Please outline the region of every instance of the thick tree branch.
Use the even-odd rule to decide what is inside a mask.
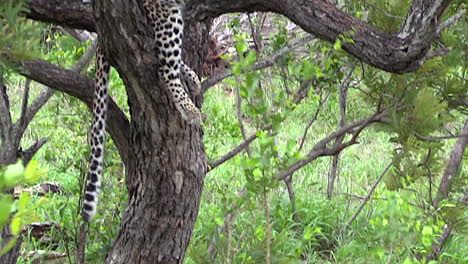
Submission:
[[[42,60],[32,60],[23,62],[24,72],[21,74],[33,80],[43,84],[53,89],[64,92],[79,99],[84,102],[90,107],[92,106],[94,86],[93,81],[89,78],[73,71],[64,69]],[[108,130],[112,137],[118,149],[122,159],[126,162],[128,153],[129,131],[129,122],[125,115],[113,100],[109,100],[109,109],[107,122]]]
[[[94,17],[92,12],[92,8],[90,4],[85,4],[80,0],[28,0],[27,3],[29,10],[26,14],[28,18],[39,21],[47,22],[77,29],[83,29],[95,32],[95,28]]]
[[[191,0],[188,4],[193,10],[196,17],[201,20],[212,18],[225,13],[232,12],[270,11],[285,15],[306,31],[327,41],[334,42],[341,35],[352,38],[355,43],[346,43],[343,48],[362,61],[389,72],[402,73],[415,71],[424,63],[426,55],[430,49],[431,43],[435,36],[440,17],[452,0],[414,0],[402,28],[398,33],[390,34],[380,31],[334,6],[332,2],[320,0],[240,0],[236,1],[226,0]]]

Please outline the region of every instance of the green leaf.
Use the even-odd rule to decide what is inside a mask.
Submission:
[[[46,170],[39,169],[38,166],[38,162],[35,160],[31,160],[28,164],[25,170],[24,174],[25,178],[28,183],[33,183],[40,179],[42,176],[46,174]]]
[[[314,76],[315,65],[310,61],[308,60],[304,60],[302,63],[302,75],[305,80],[309,80],[313,78]]]
[[[316,66],[315,69],[317,79],[318,78],[325,76],[325,75],[320,68],[321,67]]]
[[[239,89],[239,95],[243,98],[247,98],[248,96],[248,92],[245,86],[241,85]]]
[[[20,159],[16,164],[10,165],[7,168],[4,174],[4,184],[8,187],[13,187],[19,184],[23,179],[24,168]]]
[[[239,75],[242,71],[243,67],[242,67],[241,63],[235,63],[232,68],[232,73],[235,75]]]
[[[433,235],[433,231],[432,227],[428,226],[424,226],[422,232],[422,242],[425,247],[430,247],[432,245]]]
[[[254,158],[245,158],[245,164],[246,168],[248,168],[252,169],[257,167],[259,163],[258,159]]]
[[[245,67],[249,67],[253,65],[256,61],[257,60],[256,53],[255,51],[250,51],[246,57],[245,60]]]
[[[20,217],[16,214],[11,221],[10,225],[11,231],[13,235],[18,236],[20,234],[22,225],[22,221]]]
[[[311,227],[309,226],[307,226],[304,231],[304,232],[303,236],[304,240],[310,240],[312,237],[314,233]]]
[[[276,139],[272,136],[265,136],[267,137],[263,137],[259,139],[259,144],[263,147],[272,145],[274,143],[274,139]]]
[[[342,43],[340,38],[337,38],[333,46],[334,49],[337,50],[342,50]]]
[[[18,201],[18,210],[19,212],[23,212],[26,208],[31,199],[29,193],[25,192],[23,192],[20,197]]]
[[[256,234],[257,239],[261,240],[264,237],[265,233],[265,229],[263,225],[259,225],[255,232]]]
[[[423,235],[426,236],[431,236],[433,235],[433,231],[432,227],[428,226],[424,226],[422,232]]]
[[[216,224],[219,226],[223,226],[224,224],[224,219],[222,217],[218,216],[216,216],[215,219]]]
[[[7,221],[9,217],[12,210],[13,200],[11,196],[12,195],[4,195],[0,194],[0,228],[4,227],[3,226]]]
[[[238,42],[235,45],[236,51],[240,54],[242,54],[248,50],[248,46],[246,41],[244,40],[242,40]]]
[[[255,168],[252,172],[253,176],[254,176],[255,180],[260,180],[262,176],[262,172],[259,168]]]

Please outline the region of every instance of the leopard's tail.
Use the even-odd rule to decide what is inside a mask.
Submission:
[[[110,67],[104,56],[100,47],[98,45],[96,57],[96,75],[94,83],[95,87],[93,106],[93,122],[91,136],[89,142],[91,150],[90,154],[88,176],[87,180],[83,205],[82,215],[85,221],[90,222],[95,215],[97,207],[103,172],[103,162],[104,148],[105,130],[108,102],[108,95],[109,75]]]

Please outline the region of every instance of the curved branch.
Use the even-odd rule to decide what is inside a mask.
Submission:
[[[439,23],[440,16],[452,0],[414,0],[400,31],[393,34],[384,33],[343,11],[334,6],[332,2],[320,0],[239,0],[235,1],[227,0],[190,0],[187,6],[191,7],[194,16],[201,20],[213,18],[225,13],[232,12],[270,11],[283,14],[306,31],[326,41],[334,42],[342,35],[353,39],[354,43],[344,43],[343,48],[362,61],[389,72],[400,73],[415,71],[424,63],[432,41],[436,35],[436,28]]]
[[[56,90],[64,92],[79,99],[85,103],[91,108],[92,104],[94,87],[93,82],[90,78],[72,71],[64,69],[43,60],[32,60],[23,62],[24,71],[22,75]],[[126,116],[112,99],[110,98],[108,106],[109,117],[107,121],[108,130],[114,141],[121,157],[124,162],[128,160],[129,138],[129,122]]]

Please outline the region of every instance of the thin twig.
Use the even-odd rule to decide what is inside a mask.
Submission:
[[[390,162],[378,178],[369,191],[368,195],[366,197],[363,201],[358,209],[355,213],[346,224],[345,228],[351,225],[363,209],[364,207],[370,199],[378,185],[381,181],[385,175],[391,167],[393,163],[391,162]]]
[[[446,28],[454,23],[459,19],[466,13],[466,9],[464,9],[459,12],[451,17],[447,19],[439,25],[436,31],[437,36],[438,35]]]
[[[242,138],[243,136],[244,142],[247,138],[246,133],[242,116],[242,99],[240,95],[240,90],[239,86],[236,86],[235,90],[236,92],[236,114],[241,132]],[[249,144],[248,143],[245,147],[246,152],[249,157],[253,156],[252,155],[249,146]]]
[[[323,100],[322,101],[323,92],[320,93],[319,104],[314,114],[314,115],[307,125],[304,131],[304,133],[301,139],[301,142],[298,151],[301,151],[303,148],[305,141],[307,137],[308,132],[310,128],[317,119],[324,102],[329,98],[330,94],[329,92]]]
[[[353,198],[360,200],[364,200],[368,197],[366,196],[360,195],[349,193],[338,192],[333,194],[337,195],[341,195]],[[375,200],[387,200],[387,198],[385,197],[371,197],[368,199]],[[326,194],[325,192],[324,194]]]
[[[335,154],[341,151],[345,148],[357,143],[356,139],[359,135],[361,131],[371,123],[375,122],[379,122],[386,117],[387,113],[383,111],[379,113],[378,112],[371,116],[367,118],[361,119],[348,124],[342,128],[338,129],[334,132],[330,134],[318,142],[306,156],[305,158],[300,160],[296,162],[287,169],[280,173],[279,178],[281,180],[287,177],[299,169],[308,164],[312,161],[321,156],[330,156]],[[336,138],[347,133],[350,133],[354,128],[358,128],[351,140],[340,145],[335,147],[329,148],[326,147],[327,144]]]
[[[351,81],[351,78],[355,69],[357,65],[356,61],[352,66],[347,75],[343,81],[340,88],[339,102],[340,108],[340,118],[338,126],[339,128],[343,127],[346,123],[346,112],[348,93]],[[334,186],[335,180],[337,176],[338,170],[339,165],[340,153],[338,153],[333,156],[332,162],[329,173],[327,191],[327,197],[330,199],[333,195]],[[335,139],[334,146],[339,146],[343,141],[346,136],[343,135]]]
[[[250,136],[240,144],[236,147],[220,158],[213,162],[214,163],[209,164],[209,170],[207,171],[210,171],[227,161],[236,155],[243,150],[252,142],[258,137],[256,136],[258,135],[254,134]]]
[[[468,81],[468,79],[464,77],[459,75],[460,74],[454,73],[450,73],[453,75],[456,77],[457,77],[463,80],[464,81]]]
[[[459,135],[452,135],[446,136],[430,137],[422,136],[416,133],[415,132],[415,137],[421,140],[426,141],[436,141],[449,139],[453,139],[463,137],[468,137],[468,135],[463,135],[465,134]]]
[[[447,48],[443,48],[432,51],[427,53],[425,57],[425,60],[431,59],[432,58],[446,55],[446,54],[452,50],[452,48],[448,47]]]
[[[266,222],[266,251],[267,249],[266,256],[266,263],[269,264],[271,263],[271,248],[270,250],[271,244],[271,235],[270,216],[270,212],[268,200],[268,194],[266,191],[264,194],[264,206]]]

